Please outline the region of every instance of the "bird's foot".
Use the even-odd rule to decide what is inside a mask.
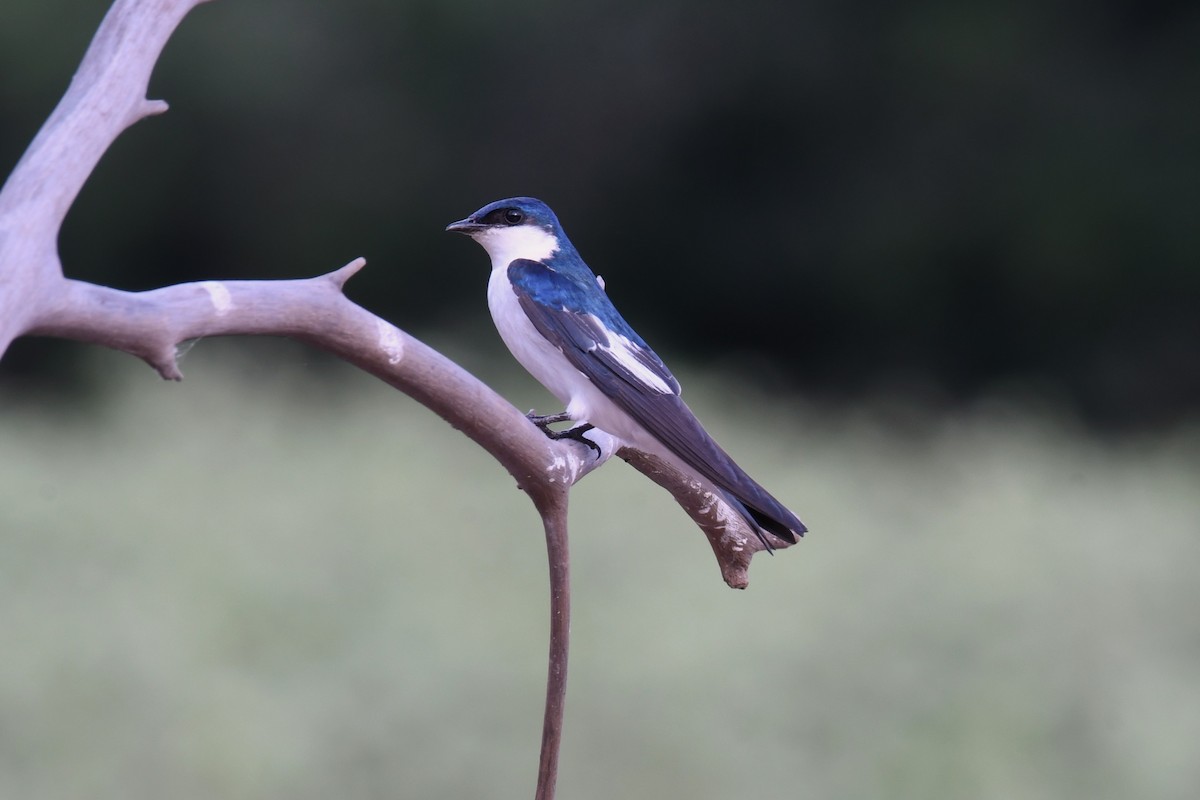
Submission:
[[[561,431],[554,430],[548,427],[552,424],[566,421],[571,418],[565,411],[549,415],[538,415],[532,410],[525,416],[535,425],[542,430],[547,437],[553,440],[567,439],[579,442],[596,451],[598,456],[602,456],[603,452],[600,446],[582,434],[594,429],[593,425],[589,423],[577,426]]]
[[[536,414],[535,410],[532,409],[525,415],[531,422],[541,429],[548,435],[554,432],[548,429],[549,425],[570,420],[569,414],[565,411],[549,415],[540,415]]]
[[[587,446],[595,451],[598,457],[604,455],[601,447],[596,443],[582,435],[594,428],[593,424],[588,423],[562,431],[547,431],[547,435],[554,440],[568,439],[577,441]]]

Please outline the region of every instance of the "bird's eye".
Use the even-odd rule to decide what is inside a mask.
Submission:
[[[503,213],[503,218],[506,223],[510,225],[516,225],[522,222],[524,218],[524,214],[519,210],[510,208],[505,210]]]

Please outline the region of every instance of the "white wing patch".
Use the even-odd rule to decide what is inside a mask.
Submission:
[[[639,355],[641,348],[626,337],[607,329],[599,319],[593,315],[588,315],[596,327],[605,332],[609,340],[607,344],[598,342],[596,346],[624,368],[646,387],[660,394],[674,394],[673,388],[645,363]]]

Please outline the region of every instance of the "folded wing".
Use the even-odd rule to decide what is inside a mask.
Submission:
[[[756,529],[762,528],[791,543],[807,530],[798,518],[754,481],[712,439],[680,397],[680,385],[661,360],[619,314],[605,293],[566,277],[537,261],[515,260],[507,271],[520,305],[536,329],[563,352],[567,359],[609,398],[685,464],[726,493],[727,498]]]

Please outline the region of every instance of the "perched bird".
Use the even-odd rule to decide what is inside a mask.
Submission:
[[[594,426],[632,447],[660,457],[726,500],[749,524],[769,551],[773,548],[767,532],[791,544],[807,530],[802,521],[747,475],[713,439],[680,397],[680,385],[662,361],[622,317],[606,294],[603,281],[589,269],[565,234],[555,214],[546,204],[532,197],[517,197],[489,203],[468,217],[447,226],[447,230],[470,236],[487,250],[493,264],[488,287],[488,306],[502,339],[518,361],[566,407],[564,413],[530,418],[551,436],[576,438],[598,450],[595,444],[581,435]],[[555,434],[547,425],[568,420],[579,426]]]

